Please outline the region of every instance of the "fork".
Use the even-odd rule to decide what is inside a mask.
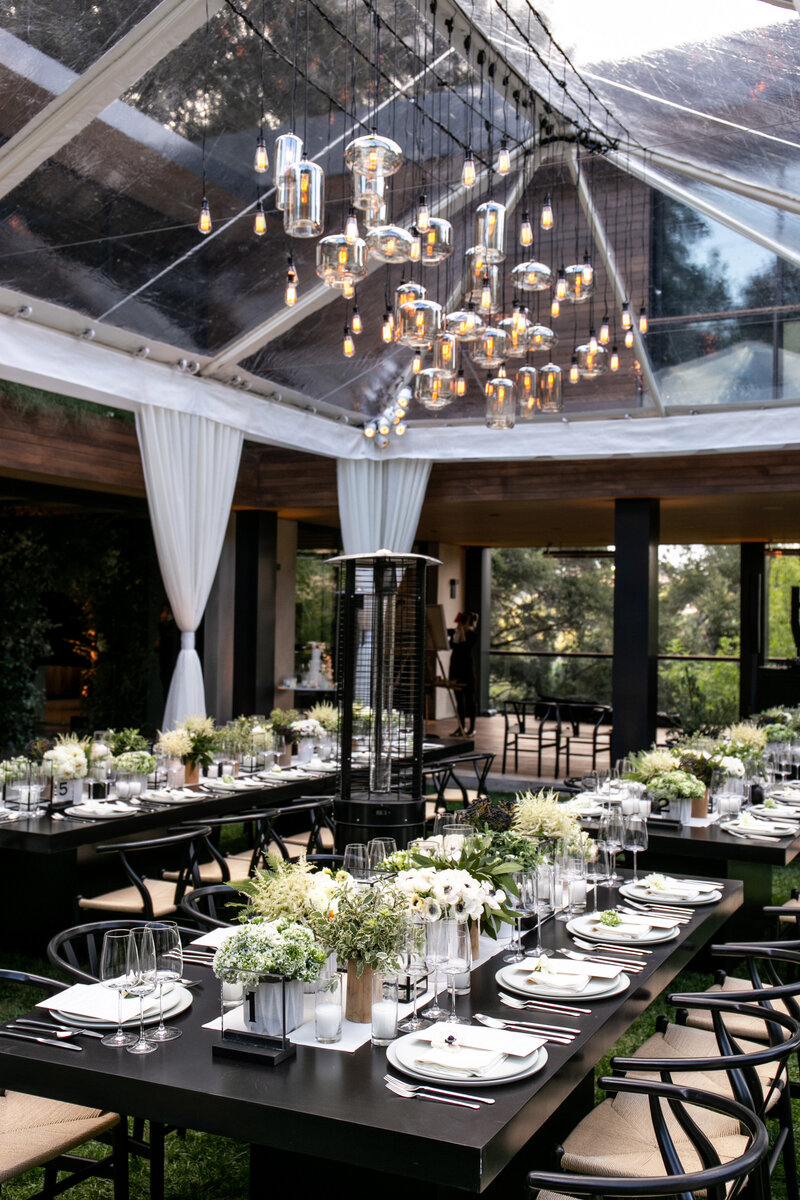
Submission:
[[[523,999],[509,995],[501,990],[499,993],[500,999],[512,1007],[523,1009],[531,1009],[554,1014],[573,1016],[591,1014],[591,1009],[574,1006],[553,1004]]]
[[[600,955],[593,955],[576,951],[564,950],[561,952],[567,957],[575,961],[584,961],[616,966],[622,969],[626,972],[638,972],[644,969],[644,964],[640,964],[633,961],[629,962]]]
[[[474,1013],[474,1017],[481,1024],[489,1028],[498,1029],[508,1029],[514,1032],[522,1032],[541,1039],[546,1042],[563,1045],[570,1045],[578,1031],[568,1031],[564,1028],[556,1031],[554,1027],[543,1027],[532,1022],[522,1021],[514,1021],[493,1017],[480,1013]]]
[[[411,1093],[429,1091],[441,1095],[491,1105],[495,1104],[495,1099],[489,1097],[473,1095],[459,1092],[454,1092],[428,1085],[414,1084],[388,1074],[384,1076],[385,1082],[394,1084],[398,1090],[404,1089]]]
[[[66,1035],[82,1035],[94,1038],[102,1039],[103,1033],[94,1030],[25,1018],[16,1018],[13,1025],[9,1025],[9,1028],[25,1027],[29,1029],[52,1033],[55,1037]]]
[[[629,949],[619,944],[614,944],[598,942],[589,942],[584,940],[579,937],[572,935],[575,944],[582,949],[592,952],[603,951],[611,951],[630,956],[636,956],[651,955],[652,951],[643,948]]]
[[[650,912],[646,910],[641,910],[631,906],[619,904],[616,911],[623,915],[637,918],[640,917],[646,918],[648,917],[659,916],[674,923],[676,925],[681,925],[689,923],[692,918],[689,916],[683,916],[668,910],[659,912]]]
[[[628,897],[625,902],[629,907],[655,915],[659,913],[665,913],[670,914],[675,913],[690,918],[695,915],[695,910],[691,908],[675,905],[634,901]]]
[[[387,1080],[386,1086],[389,1091],[401,1098],[423,1100],[476,1110],[480,1110],[480,1104],[471,1102],[452,1099],[441,1096],[419,1092],[411,1092],[402,1086],[398,1086],[394,1080]]]

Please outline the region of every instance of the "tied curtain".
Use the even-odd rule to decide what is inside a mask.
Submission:
[[[398,555],[411,552],[432,464],[429,460],[405,459],[378,460],[366,459],[351,460],[339,459],[337,463],[338,502],[344,550],[345,554],[371,553],[386,548]]]
[[[181,647],[170,685],[162,726],[166,731],[193,713],[205,715],[204,685],[201,664],[195,648],[195,632],[201,620],[216,572],[234,494],[243,440],[242,432],[200,416],[153,406],[141,407],[136,414],[136,427],[141,453],[151,522],[162,578],[176,623],[181,631]]]

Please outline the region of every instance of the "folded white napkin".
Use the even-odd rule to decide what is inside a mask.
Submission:
[[[625,922],[632,922],[648,928],[657,929],[672,929],[676,927],[677,923],[675,919],[671,917],[663,917],[655,915],[639,916],[627,913],[620,914]]]
[[[749,813],[742,813],[735,821],[731,823],[731,827],[741,832],[750,833],[771,833],[779,835],[794,832],[794,826],[783,822],[767,819],[757,818]]]
[[[548,958],[531,959],[527,964],[520,964],[519,970],[529,975],[532,981],[538,980],[540,973],[531,974],[531,970],[541,963],[543,970],[559,974],[579,977],[588,976],[595,978],[610,980],[618,978],[622,970],[622,966],[569,959],[553,959]]]
[[[594,936],[600,936],[604,939],[613,938],[624,938],[639,939],[647,936],[652,930],[652,926],[636,922],[626,917],[618,925],[612,926],[605,925],[599,921],[594,921],[589,924],[588,929]]]
[[[442,1022],[428,1029],[420,1031],[415,1035],[415,1040],[440,1045],[450,1037],[455,1037],[460,1048],[488,1050],[499,1052],[514,1057],[526,1058],[545,1043],[543,1038],[523,1033],[516,1033],[511,1031],[480,1026],[454,1025]]]
[[[430,1049],[418,1051],[414,1060],[415,1064],[422,1066],[433,1066],[450,1074],[467,1077],[480,1077],[489,1074],[503,1062],[506,1056],[501,1052],[460,1047],[455,1048],[431,1046]]]
[[[63,1012],[75,1017],[86,1018],[115,1022],[118,1017],[118,996],[117,992],[107,988],[99,984],[77,984],[38,1003],[36,1007],[42,1007],[54,1012]],[[137,1020],[139,1015],[139,997],[123,997],[122,1006],[122,1022]],[[147,1015],[158,1011],[159,1002],[157,992],[144,997],[144,1013]]]
[[[658,874],[652,874],[642,878],[639,885],[644,890],[654,896],[664,895],[677,896],[683,896],[688,899],[715,891],[716,885],[688,879],[684,880]]]
[[[581,992],[589,985],[590,977],[588,973],[577,975],[546,969],[529,974],[527,978],[530,983],[538,988],[560,991]]]

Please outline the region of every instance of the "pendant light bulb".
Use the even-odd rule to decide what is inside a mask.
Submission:
[[[643,334],[648,331],[648,319],[646,310],[644,306],[641,306],[638,321],[639,332]]]
[[[603,317],[600,328],[598,339],[601,345],[607,345],[610,340],[610,328],[608,315],[607,314]]]
[[[412,373],[417,374],[422,370],[422,357],[421,352],[417,349],[412,361]]]
[[[419,198],[418,211],[417,209],[416,224],[417,230],[424,233],[430,226],[430,215],[427,203],[427,198],[425,194],[421,194]]]
[[[634,341],[633,331],[630,327],[626,332],[624,342],[626,348],[630,349],[633,347]]]
[[[569,381],[573,384],[577,384],[579,380],[579,375],[577,355],[573,354],[572,356],[569,374]]]
[[[382,327],[382,340],[387,344],[391,343],[393,338],[393,329],[392,314],[387,310],[384,315]]]
[[[343,352],[344,356],[349,358],[353,356],[355,352],[355,347],[351,331],[349,326],[345,326],[343,344]]]
[[[388,437],[391,430],[391,425],[385,414],[382,414],[378,419],[377,432],[382,437]]]
[[[528,211],[523,211],[520,232],[520,244],[524,247],[528,247],[532,245],[533,239],[533,233]]]
[[[351,206],[349,212],[345,226],[345,239],[348,245],[354,245],[359,236],[357,217],[355,208]]]
[[[363,431],[364,435],[367,439],[371,439],[375,437],[376,432],[376,428],[375,424],[371,422],[365,425]]]
[[[355,288],[353,282],[350,280],[346,280],[344,284],[342,290],[343,297],[346,299],[352,299],[355,294]]]
[[[265,139],[261,133],[257,140],[254,162],[254,168],[256,172],[263,173],[267,171],[269,163]]]
[[[489,276],[483,276],[479,307],[481,311],[487,313],[491,312],[492,302],[492,292]]]
[[[589,332],[589,338],[588,342],[591,353],[596,353],[599,345],[597,337],[593,328]]]
[[[620,361],[617,346],[613,345],[609,362],[610,371],[615,372],[619,369]]]
[[[353,309],[351,324],[352,332],[357,335],[362,334],[363,326],[361,317],[357,304]]]
[[[549,230],[553,229],[554,219],[551,198],[549,193],[547,193],[545,199],[541,212],[540,221],[541,228],[545,230]]]
[[[285,294],[285,304],[289,307],[293,307],[297,300],[297,289],[298,277],[291,254],[288,259]]]
[[[554,296],[553,300],[552,300],[550,309],[551,317],[556,319],[560,314],[560,301],[557,296]]]
[[[266,232],[266,219],[262,203],[259,199],[254,217],[253,231],[256,236],[263,236]]]
[[[463,369],[460,369],[457,374],[455,390],[457,396],[464,396],[466,392],[466,382]]]
[[[198,222],[198,229],[201,234],[206,235],[211,232],[212,226],[210,208],[206,198],[204,195],[202,202]]]
[[[477,174],[471,148],[468,150],[463,163],[461,179],[462,185],[466,188],[471,188],[475,185]]]
[[[524,332],[528,325],[527,317],[524,308],[519,305],[515,307],[512,320],[512,326],[515,332],[520,333]]]
[[[499,175],[504,175],[508,174],[511,168],[511,155],[505,135],[501,140],[496,169]]]
[[[563,266],[562,266],[559,271],[556,284],[556,297],[558,300],[562,300],[566,298],[568,288],[565,270]]]
[[[487,397],[491,395],[493,390],[492,384],[492,380],[491,376],[487,376],[486,382],[484,388],[484,393]]]
[[[594,270],[591,264],[588,254],[585,255],[581,273],[583,283],[587,286],[590,286],[594,277]]]
[[[627,301],[622,304],[620,321],[623,329],[628,330],[632,327],[632,319],[628,303]]]
[[[412,261],[419,261],[421,257],[421,236],[415,231],[412,235],[412,239],[409,248],[409,259]]]

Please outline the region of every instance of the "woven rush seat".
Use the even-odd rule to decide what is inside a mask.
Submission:
[[[714,1057],[719,1053],[718,1041],[709,1023],[709,1030],[670,1023],[663,1032],[656,1032],[635,1051],[633,1057],[670,1059]],[[697,1087],[714,1094],[734,1098],[728,1075],[723,1071],[716,1071],[683,1073],[676,1071],[673,1076],[675,1082]],[[769,1062],[754,1065],[753,1069],[757,1074],[765,1094],[769,1093],[771,1085],[778,1072],[776,1064]],[[737,1038],[737,1042],[744,1054],[764,1048],[763,1043]],[[774,1106],[780,1094],[776,1088],[768,1102],[768,1108]],[[767,1027],[755,1018],[750,1024],[760,1027],[761,1033]],[[618,1097],[622,1104],[629,1098]],[[644,1079],[654,1077],[643,1072]],[[750,1020],[743,1017],[742,1022]]]
[[[187,891],[198,884],[198,846],[203,844],[210,859],[214,860],[217,856],[208,839],[209,827],[194,825],[190,828],[173,831],[162,837],[131,842],[122,842],[96,846],[97,854],[113,854],[118,856],[122,869],[130,882],[127,886],[90,897],[80,895],[76,898],[78,909],[91,912],[117,913],[123,916],[140,916],[151,921],[173,915]],[[151,879],[136,869],[131,860],[141,854],[153,855],[161,852],[171,855],[179,854],[181,862],[175,882],[164,878]]]
[[[118,1124],[120,1117],[116,1114],[17,1092],[8,1092],[0,1098],[0,1183],[72,1150],[81,1144],[108,1131]]]
[[[92,898],[79,897],[78,906],[82,909],[94,911],[138,914],[142,912],[142,896],[136,887],[130,886]],[[159,918],[174,914],[177,910],[175,899],[175,883],[165,880],[145,880],[145,886],[151,899],[153,918]],[[192,888],[186,888],[187,893]]]
[[[725,1026],[733,1037],[762,1042],[768,1040],[767,1028],[763,1021],[739,1014],[729,1014],[724,1017]],[[726,976],[722,984],[711,985],[707,990],[708,994],[724,995],[727,991],[741,993],[752,989],[752,983],[749,979],[741,977]],[[692,1010],[688,1015],[687,1024],[701,1030],[712,1030],[712,1020],[710,1012],[706,1010]],[[776,1012],[781,1012],[788,1015],[789,1011],[784,1001],[777,999],[771,1003]]]

